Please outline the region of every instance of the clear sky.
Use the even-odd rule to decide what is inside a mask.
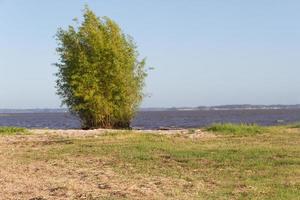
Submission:
[[[108,16],[116,21],[124,31],[134,37],[142,57],[147,57],[148,67],[155,67],[147,79],[146,91],[151,97],[144,100],[142,107],[197,106],[202,105],[239,104],[300,104],[300,0],[283,0],[187,0],[108,0],[81,1],[69,0],[0,0],[0,108],[54,108],[60,106],[60,99],[55,93],[55,79],[54,75],[56,68],[51,64],[57,62],[57,56],[55,52],[56,44],[54,36],[58,27],[65,27],[72,23],[74,17],[80,18],[84,4],[88,4],[91,9],[99,16]]]

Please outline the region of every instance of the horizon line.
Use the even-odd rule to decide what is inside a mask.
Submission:
[[[155,109],[159,108],[159,109],[178,108],[199,108],[204,107],[209,108],[216,107],[235,106],[269,106],[267,107],[274,106],[300,106],[300,103],[296,104],[223,104],[213,105],[207,106],[209,105],[190,106],[158,106],[142,107],[138,108],[141,109]],[[38,107],[34,108],[0,108],[0,110],[64,110],[69,108],[65,108],[53,107],[54,108],[48,107]]]

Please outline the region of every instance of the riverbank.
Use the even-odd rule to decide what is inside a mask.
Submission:
[[[75,130],[44,130],[40,129],[0,131],[0,199],[125,199],[290,199],[297,199],[300,195],[300,129],[297,125],[277,127],[237,126],[227,125],[225,126],[215,126],[208,129],[156,130],[127,131],[113,130],[93,130],[89,131]]]

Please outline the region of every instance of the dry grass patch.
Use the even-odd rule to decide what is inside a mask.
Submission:
[[[13,136],[0,138],[0,182],[2,189],[0,199],[28,199],[32,198],[49,199],[187,199],[294,199],[299,196],[300,182],[300,129],[289,130],[284,127],[271,128],[267,133],[244,137],[233,137],[225,135],[217,136],[200,131],[196,131],[191,134],[186,133],[166,134],[156,134],[126,131],[109,133],[101,132],[84,135],[68,134],[49,132],[45,134],[38,134],[27,136]]]

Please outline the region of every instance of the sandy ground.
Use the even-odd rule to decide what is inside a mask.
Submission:
[[[110,129],[96,129],[90,130],[70,129],[66,130],[62,129],[31,129],[30,132],[37,135],[44,134],[62,135],[65,136],[82,137],[86,137],[104,134],[107,133],[128,132],[128,130]],[[176,129],[172,130],[130,130],[137,133],[154,134],[174,135],[178,134],[183,135],[185,135],[191,138],[208,137],[215,137],[215,135],[213,134],[209,134],[201,129]]]
[[[111,160],[98,159],[95,157],[66,157],[63,159],[44,161],[28,160],[23,154],[30,154],[35,151],[40,153],[59,147],[57,144],[66,142],[70,139],[79,138],[96,138],[100,135],[105,133],[120,132],[127,132],[123,130],[108,130],[104,129],[90,130],[55,130],[31,129],[31,135],[26,135],[6,136],[0,137],[0,183],[1,187],[0,196],[0,200],[13,200],[17,199],[40,200],[87,199],[91,200],[96,199],[164,199],[166,193],[176,193],[173,188],[184,187],[188,187],[189,181],[179,180],[175,180],[158,176],[154,176],[148,177],[140,175],[134,175],[129,179],[120,174],[115,172],[110,166]],[[190,138],[211,137],[215,137],[212,134],[208,135],[200,130],[162,130],[158,131],[150,130],[137,130],[133,132],[152,134],[150,133],[169,134],[183,134]],[[189,199],[187,194],[186,199]]]

